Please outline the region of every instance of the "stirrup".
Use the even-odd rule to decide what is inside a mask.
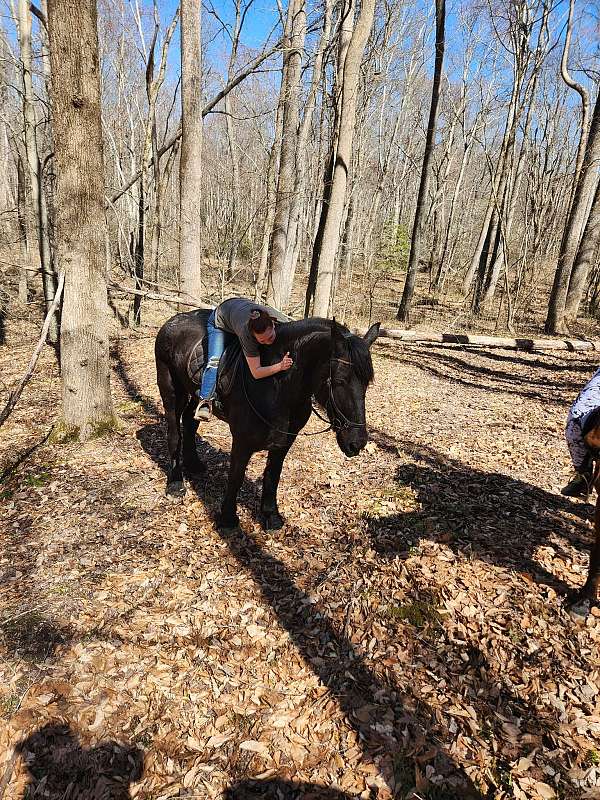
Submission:
[[[198,403],[197,407],[194,414],[194,420],[199,421],[206,421],[210,420],[212,413],[212,401],[209,399],[205,399],[201,398]]]

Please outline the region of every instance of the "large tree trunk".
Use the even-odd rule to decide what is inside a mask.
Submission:
[[[48,234],[48,220],[46,203],[43,187],[36,133],[36,119],[33,101],[31,33],[31,16],[28,0],[19,0],[18,11],[18,28],[23,77],[23,106],[25,143],[30,179],[32,203],[36,225],[42,281],[47,311],[52,304],[56,288],[56,278],[53,267]],[[54,344],[58,342],[59,332],[58,313],[51,320],[48,336],[48,341]]]
[[[255,301],[260,302],[265,301],[268,276],[268,268],[271,237],[275,213],[276,181],[276,169],[281,145],[283,113],[283,97],[280,97],[277,108],[276,115],[274,140],[270,151],[267,170],[265,200],[266,210],[263,229],[260,260],[255,289]]]
[[[405,283],[402,297],[397,316],[400,321],[409,322],[410,314],[416,279],[425,221],[424,208],[429,180],[431,158],[433,153],[443,61],[445,41],[445,0],[435,0],[436,12],[436,27],[435,62],[431,101],[424,155],[411,240],[411,246]]]
[[[281,290],[284,306],[289,303],[302,238],[300,228],[300,220],[305,210],[306,204],[307,149],[319,82],[322,80],[323,60],[324,54],[330,38],[332,5],[331,0],[325,0],[325,7],[322,33],[315,56],[310,87],[304,113],[297,140],[295,180],[292,196],[286,243]]]
[[[569,333],[566,316],[567,295],[572,272],[580,241],[580,234],[586,223],[589,213],[591,199],[596,187],[598,168],[600,161],[600,93],[596,100],[583,162],[570,211],[564,231],[550,299],[545,329],[546,333],[557,334]],[[575,308],[575,296],[572,294],[573,308]]]
[[[336,259],[340,241],[349,171],[352,161],[353,140],[356,121],[356,109],[359,86],[360,68],[367,41],[373,26],[375,0],[363,0],[359,17],[351,37],[344,63],[342,93],[340,109],[339,134],[334,164],[331,190],[323,232],[317,273],[313,313],[317,316],[328,317]]]
[[[57,255],[61,271],[66,272],[61,331],[61,353],[63,414],[66,427],[84,439],[114,424],[110,389],[105,266],[105,195],[100,102],[100,82],[96,0],[48,0],[48,18],[52,79],[52,100],[55,152],[57,167]]]
[[[284,97],[283,109],[282,137],[275,211],[271,244],[269,279],[267,302],[278,308],[285,308],[289,299],[288,284],[291,290],[291,283],[285,274],[285,257],[288,244],[288,232],[296,168],[299,117],[301,69],[306,25],[306,16],[304,0],[290,0],[286,27],[289,31],[290,45],[284,60],[283,76],[281,91]]]
[[[596,252],[600,238],[600,182],[598,180],[590,212],[579,247],[570,282],[566,306],[566,316],[568,324],[575,323],[585,288],[589,271],[593,263],[594,256]]]
[[[201,25],[201,0],[181,0],[181,22],[182,128],[180,160],[180,232],[179,255],[180,283],[183,300],[193,301],[202,298],[201,261],[201,180],[202,132]]]

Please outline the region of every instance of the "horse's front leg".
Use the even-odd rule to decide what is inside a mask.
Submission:
[[[277,501],[277,492],[284,460],[295,439],[296,434],[290,435],[285,447],[269,450],[266,467],[263,476],[261,507],[261,520],[264,530],[280,530],[286,522],[279,511]]]
[[[596,603],[598,590],[600,583],[600,493],[596,501],[594,525],[595,540],[590,555],[590,563],[586,582],[580,591],[576,593],[573,602],[577,605],[584,604],[587,606]],[[597,492],[600,487],[596,485]]]
[[[198,402],[196,397],[192,396],[182,414],[182,451],[184,468],[189,475],[199,475],[204,474],[206,467],[199,457],[196,448],[196,434],[198,427],[198,421],[194,419],[194,412]]]
[[[217,521],[217,528],[229,529],[236,528],[239,524],[239,519],[237,515],[237,496],[245,475],[246,468],[250,459],[252,452],[246,445],[242,445],[234,436],[231,452],[228,482],[225,496],[222,503],[220,515]]]

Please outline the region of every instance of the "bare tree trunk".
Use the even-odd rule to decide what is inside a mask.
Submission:
[[[570,281],[565,312],[568,324],[575,324],[577,316],[586,285],[588,274],[594,258],[600,238],[600,182],[598,180],[591,208],[578,250]]]
[[[57,253],[61,271],[66,274],[61,329],[61,351],[63,414],[66,429],[84,439],[114,424],[110,385],[107,315],[107,296],[104,257],[105,230],[104,175],[100,102],[100,81],[96,7],[95,0],[48,0],[48,18],[52,79],[52,100],[57,177]]]
[[[327,317],[329,312],[337,251],[339,247],[349,171],[352,163],[353,140],[356,121],[356,109],[359,86],[360,68],[367,41],[373,25],[375,0],[363,0],[359,17],[351,37],[344,63],[338,142],[333,169],[333,177],[318,265],[313,313],[317,316]]]
[[[266,292],[268,275],[269,252],[275,212],[276,182],[276,169],[281,145],[283,113],[283,99],[280,95],[276,115],[274,140],[270,152],[267,170],[265,202],[266,206],[266,211],[263,230],[260,261],[255,290],[255,301],[261,301],[266,299]]]
[[[56,278],[53,267],[48,236],[48,223],[46,206],[42,183],[42,177],[36,135],[36,121],[33,100],[32,69],[31,36],[31,18],[28,0],[19,0],[18,11],[18,20],[19,38],[23,75],[23,103],[25,144],[30,178],[32,202],[36,224],[40,263],[46,308],[47,312],[52,304],[56,288]],[[48,336],[48,341],[55,345],[58,341],[59,333],[58,315],[54,315],[51,320]]]
[[[445,41],[445,0],[435,0],[436,14],[436,27],[435,62],[431,101],[425,149],[411,240],[411,246],[405,283],[402,297],[397,316],[400,321],[409,322],[410,314],[418,267],[424,226],[424,205],[427,194],[431,158],[433,153],[443,61]]]
[[[339,26],[335,83],[332,93],[332,103],[334,114],[331,140],[326,165],[323,171],[322,188],[322,195],[316,204],[315,227],[310,267],[305,298],[305,317],[309,314],[314,299],[328,213],[333,183],[333,176],[339,137],[341,110],[341,102],[343,94],[343,81],[345,61],[352,36],[354,25],[355,0],[342,0],[339,9],[340,18]],[[319,153],[324,140],[325,97],[326,77],[324,72],[323,77],[323,97],[321,107]]]
[[[284,261],[282,287],[281,293],[284,306],[288,304],[291,293],[300,246],[299,223],[306,203],[307,147],[316,100],[318,85],[322,77],[323,57],[330,38],[332,5],[331,0],[325,0],[325,8],[322,32],[315,56],[310,87],[296,146],[296,164],[294,188],[292,195]]]
[[[561,75],[566,85],[577,92],[581,99],[581,126],[572,186],[567,212],[569,212],[574,200],[575,192],[581,172],[587,142],[590,114],[590,107],[589,94],[584,86],[573,79],[568,70],[568,62],[572,31],[572,23],[575,0],[570,0],[565,42],[561,60]]]
[[[201,0],[181,0],[181,55],[182,137],[180,159],[180,221],[179,264],[182,299],[198,299],[202,297],[201,260],[202,256],[201,233],[201,220],[202,132],[202,74],[201,51]]]
[[[285,263],[286,249],[289,245],[288,236],[294,179],[297,167],[296,159],[297,155],[301,73],[306,24],[305,0],[290,0],[286,26],[290,32],[290,48],[284,59],[284,79],[281,86],[281,91],[284,95],[281,152],[280,156],[276,203],[271,244],[269,280],[267,302],[278,308],[285,308],[289,299],[288,285],[291,290],[291,283],[285,273]]]
[[[598,167],[600,160],[600,93],[596,99],[582,167],[569,215],[565,226],[549,304],[548,314],[545,327],[546,333],[561,334],[568,333],[566,315],[567,295],[572,272],[579,245],[580,232],[584,227],[589,213],[590,199],[596,189]],[[573,308],[575,308],[575,299],[576,295],[572,295]]]
[[[19,153],[16,154],[17,177],[17,215],[19,235],[20,257],[21,264],[19,272],[18,299],[20,303],[25,304],[28,298],[28,269],[31,265],[29,255],[29,239],[27,226],[26,203],[26,185],[25,172],[22,159]]]

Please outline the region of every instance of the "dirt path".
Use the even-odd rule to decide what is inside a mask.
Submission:
[[[568,404],[596,366],[592,355],[535,356],[505,351],[403,347],[382,343],[374,347],[376,383],[368,392],[371,442],[358,458],[345,460],[331,434],[298,440],[285,464],[279,504],[289,523],[276,535],[264,535],[256,520],[263,455],[254,456],[241,497],[241,531],[221,537],[211,522],[223,492],[229,443],[227,427],[215,420],[198,446],[209,467],[207,480],[190,486],[184,501],[173,503],[164,496],[166,451],[154,373],[151,338],[130,337],[114,342],[114,399],[123,423],[121,434],[82,445],[43,445],[0,485],[3,525],[0,573],[0,789],[12,746],[22,741],[22,755],[7,770],[6,800],[23,797],[27,785],[48,797],[222,797],[295,797],[406,797],[415,786],[421,798],[600,798],[599,615],[577,626],[562,609],[561,592],[584,581],[588,560],[591,505],[565,500],[557,492],[570,466],[561,433]],[[45,434],[56,413],[59,382],[48,354],[43,367],[0,436],[0,456],[6,465]],[[24,346],[0,349],[0,365],[7,384],[20,371],[30,351]],[[260,777],[262,795],[248,780]],[[44,770],[53,777],[38,786]]]

